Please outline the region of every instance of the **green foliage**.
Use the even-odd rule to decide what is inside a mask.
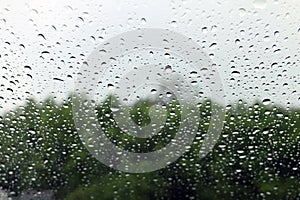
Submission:
[[[40,104],[31,99],[25,105],[12,112],[7,114],[0,119],[0,187],[18,194],[22,191],[34,189],[38,190],[51,189],[55,191],[58,199],[80,200],[85,199],[144,199],[183,199],[194,197],[201,199],[241,199],[245,198],[256,199],[296,199],[300,193],[300,151],[300,109],[284,109],[278,106],[265,106],[259,102],[249,106],[240,101],[237,107],[228,106],[225,122],[221,136],[213,151],[205,158],[199,159],[199,152],[203,135],[208,129],[210,118],[211,101],[205,101],[199,107],[200,119],[199,130],[189,151],[175,162],[163,169],[154,172],[143,174],[129,174],[116,171],[107,167],[92,157],[83,145],[76,131],[73,119],[71,98],[59,104],[49,99]],[[98,106],[96,110],[103,129],[112,142],[127,150],[138,152],[147,152],[159,149],[168,143],[175,135],[180,122],[180,110],[176,101],[167,108],[167,119],[164,127],[159,134],[150,138],[138,139],[124,133],[117,125],[113,119],[113,115],[107,100],[103,105]],[[140,126],[145,126],[151,122],[149,115],[151,102],[141,100],[130,111],[133,121]]]

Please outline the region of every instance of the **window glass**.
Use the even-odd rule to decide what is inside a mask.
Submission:
[[[72,200],[103,199],[300,199],[300,72],[299,67],[300,37],[300,2],[296,0],[204,1],[193,0],[151,1],[142,0],[66,1],[53,0],[48,2],[36,0],[25,1],[2,0],[0,6],[0,199],[68,199]]]

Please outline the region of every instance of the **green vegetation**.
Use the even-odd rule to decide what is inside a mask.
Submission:
[[[107,167],[95,159],[84,147],[75,129],[73,118],[71,98],[60,105],[49,99],[40,104],[30,99],[25,105],[12,112],[7,114],[0,119],[0,187],[11,192],[16,195],[25,190],[41,190],[50,189],[54,190],[58,199],[82,200],[91,199],[148,199],[185,199],[193,197],[200,199],[293,199],[299,198],[300,190],[300,109],[284,109],[278,106],[268,106],[258,103],[248,106],[241,101],[234,107],[228,106],[224,128],[217,144],[212,152],[203,159],[199,159],[199,152],[202,136],[208,129],[210,113],[210,101],[205,102],[199,107],[200,119],[199,130],[190,150],[175,162],[163,169],[154,172],[142,174],[130,174],[117,171]],[[103,122],[103,129],[113,142],[125,149],[138,152],[146,152],[158,149],[168,143],[174,136],[180,120],[180,115],[176,103],[168,108],[166,126],[162,129],[160,134],[149,139],[138,139],[126,134],[115,125],[110,107],[107,102],[97,108],[99,121]],[[148,115],[150,102],[144,101],[139,103],[131,111],[133,121],[142,126],[147,125],[150,121]]]

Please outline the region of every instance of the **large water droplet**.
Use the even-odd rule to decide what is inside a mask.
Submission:
[[[271,101],[270,99],[264,99],[262,103],[264,104],[262,105],[268,105],[272,102]]]

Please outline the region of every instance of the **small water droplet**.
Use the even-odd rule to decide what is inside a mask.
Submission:
[[[151,94],[156,94],[157,92],[157,90],[155,89],[151,89]]]
[[[217,47],[217,43],[213,43],[208,47],[211,49],[215,49]]]
[[[145,18],[141,18],[141,22],[143,25],[147,23],[146,19]]]
[[[176,21],[172,21],[171,24],[172,27],[176,28],[177,26],[177,22]]]
[[[193,86],[197,85],[197,81],[195,80],[193,81],[191,81],[191,85]]]
[[[118,112],[120,109],[117,107],[111,107],[111,111],[114,112]]]
[[[217,26],[215,25],[214,24],[211,28],[211,32],[216,32],[217,30]]]
[[[172,67],[169,65],[165,66],[164,72],[165,71],[167,73],[171,73],[172,71]]]
[[[114,89],[114,85],[110,83],[107,85],[107,88],[111,90]]]
[[[246,15],[246,9],[244,8],[240,8],[239,11],[239,15],[242,17]]]
[[[49,56],[50,54],[50,52],[48,51],[42,51],[41,54],[43,58],[45,58]]]
[[[197,71],[191,71],[190,73],[191,77],[197,77],[197,73],[198,75]]]
[[[38,34],[38,37],[40,37],[44,39],[45,40],[46,40],[45,36],[42,34]]]

